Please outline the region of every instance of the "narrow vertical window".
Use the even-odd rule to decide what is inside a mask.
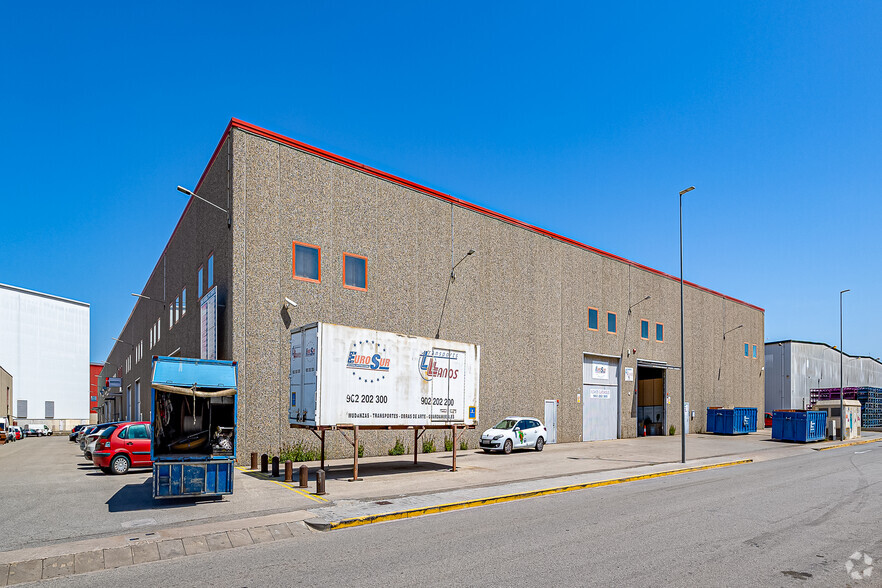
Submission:
[[[203,292],[203,268],[204,267],[200,266],[197,273],[197,298],[201,299]]]
[[[186,288],[183,288],[181,296],[181,316],[184,316],[186,312],[186,296],[187,292]]]
[[[292,249],[293,249],[292,270],[294,279],[316,282],[321,282],[321,272],[320,268],[321,260],[321,251],[320,247],[298,242],[293,242]]]
[[[207,266],[207,288],[211,288],[214,284],[214,267],[213,254],[211,254],[208,259]]]
[[[608,332],[613,334],[617,333],[617,317],[616,313],[608,312],[607,314],[608,326],[607,328]]]
[[[360,290],[367,290],[367,258],[352,254],[344,253],[344,260],[343,279],[345,288]]]
[[[656,341],[661,342],[665,341],[664,340],[664,325],[661,323],[656,323]]]
[[[174,324],[174,312],[175,306],[173,300],[169,305],[169,330],[170,328],[170,331]]]
[[[180,297],[176,297],[174,301],[174,306],[175,310],[174,315],[174,319],[175,323],[179,321],[180,317]]]
[[[588,307],[588,330],[596,331],[599,330],[599,312],[597,308]]]
[[[753,344],[755,345],[752,345],[752,357],[753,359],[757,359],[757,345]]]
[[[649,321],[647,320],[641,320],[641,338],[644,339],[648,340],[649,338]]]
[[[744,357],[749,357],[749,345],[748,343],[744,343]]]

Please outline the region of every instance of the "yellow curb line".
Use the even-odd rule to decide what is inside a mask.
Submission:
[[[328,529],[333,530],[420,516],[518,500],[522,499],[556,494],[578,490],[601,487],[642,480],[745,464],[752,463],[753,459],[743,459],[724,463],[693,467],[669,471],[587,483],[549,488],[540,490],[517,493],[451,503],[402,511],[357,517],[330,523]]]
[[[812,448],[817,451],[821,451],[851,446],[878,442],[882,441],[882,438],[877,438],[875,439],[863,440],[844,443],[832,446]]]
[[[237,466],[235,467],[241,471],[250,473],[253,475],[262,479],[267,480],[286,488],[310,499],[317,502],[329,502],[329,500],[319,496],[308,493],[285,483],[274,480],[270,477],[255,470],[251,470],[247,468]]]

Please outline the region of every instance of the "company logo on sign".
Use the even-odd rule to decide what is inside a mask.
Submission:
[[[305,350],[305,356],[308,357],[315,356],[316,352],[316,348],[314,347],[310,347]]]
[[[440,350],[424,351],[419,357],[418,367],[421,377],[426,381],[430,381],[434,378],[458,379],[459,369],[454,369],[449,366],[450,361],[458,361],[459,357],[458,353],[454,351]]]
[[[381,375],[389,372],[391,364],[390,358],[385,355],[386,349],[373,341],[352,342],[352,349],[348,352],[346,368],[352,370],[351,375],[367,383],[374,383],[385,379],[385,375]],[[307,349],[306,354],[315,354],[315,349]],[[359,371],[367,371],[371,373],[359,375]],[[370,348],[368,352],[361,350],[366,346]]]

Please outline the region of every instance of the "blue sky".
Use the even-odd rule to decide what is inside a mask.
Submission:
[[[91,302],[91,359],[103,361],[163,248],[187,201],[174,187],[195,185],[230,117],[236,117],[673,274],[679,274],[677,191],[695,184],[684,203],[686,279],[766,308],[766,340],[796,338],[839,344],[839,289],[852,288],[845,301],[845,352],[882,356],[882,320],[878,311],[882,166],[882,4],[875,2],[738,2],[722,3],[478,3],[472,2],[294,3],[205,3],[7,4],[0,27],[0,104],[6,117],[0,155],[3,222],[0,237],[0,282]]]

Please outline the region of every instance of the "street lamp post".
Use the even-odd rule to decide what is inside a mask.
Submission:
[[[228,216],[228,227],[231,227],[231,216],[230,211],[222,207],[217,205],[210,201],[198,195],[194,192],[188,189],[181,186],[177,186],[177,190],[182,193],[197,199],[221,211],[226,213]]]
[[[844,404],[843,369],[843,317],[843,312],[842,308],[843,294],[850,291],[850,289],[847,289],[840,291],[840,349],[839,347],[840,355],[840,440],[844,440],[844,425],[845,421],[844,416]]]
[[[442,309],[437,330],[436,331],[435,339],[439,339],[440,335],[440,328],[443,320],[443,316],[446,305],[446,301],[449,293],[449,286],[455,279],[455,269],[468,257],[475,253],[475,249],[470,249],[452,268],[448,280],[447,287],[442,305]]]
[[[681,459],[682,463],[686,463],[686,437],[685,428],[686,424],[685,405],[685,334],[683,280],[683,235],[682,212],[682,196],[696,188],[692,186],[679,192],[680,244],[680,283],[681,321],[681,411]]]

